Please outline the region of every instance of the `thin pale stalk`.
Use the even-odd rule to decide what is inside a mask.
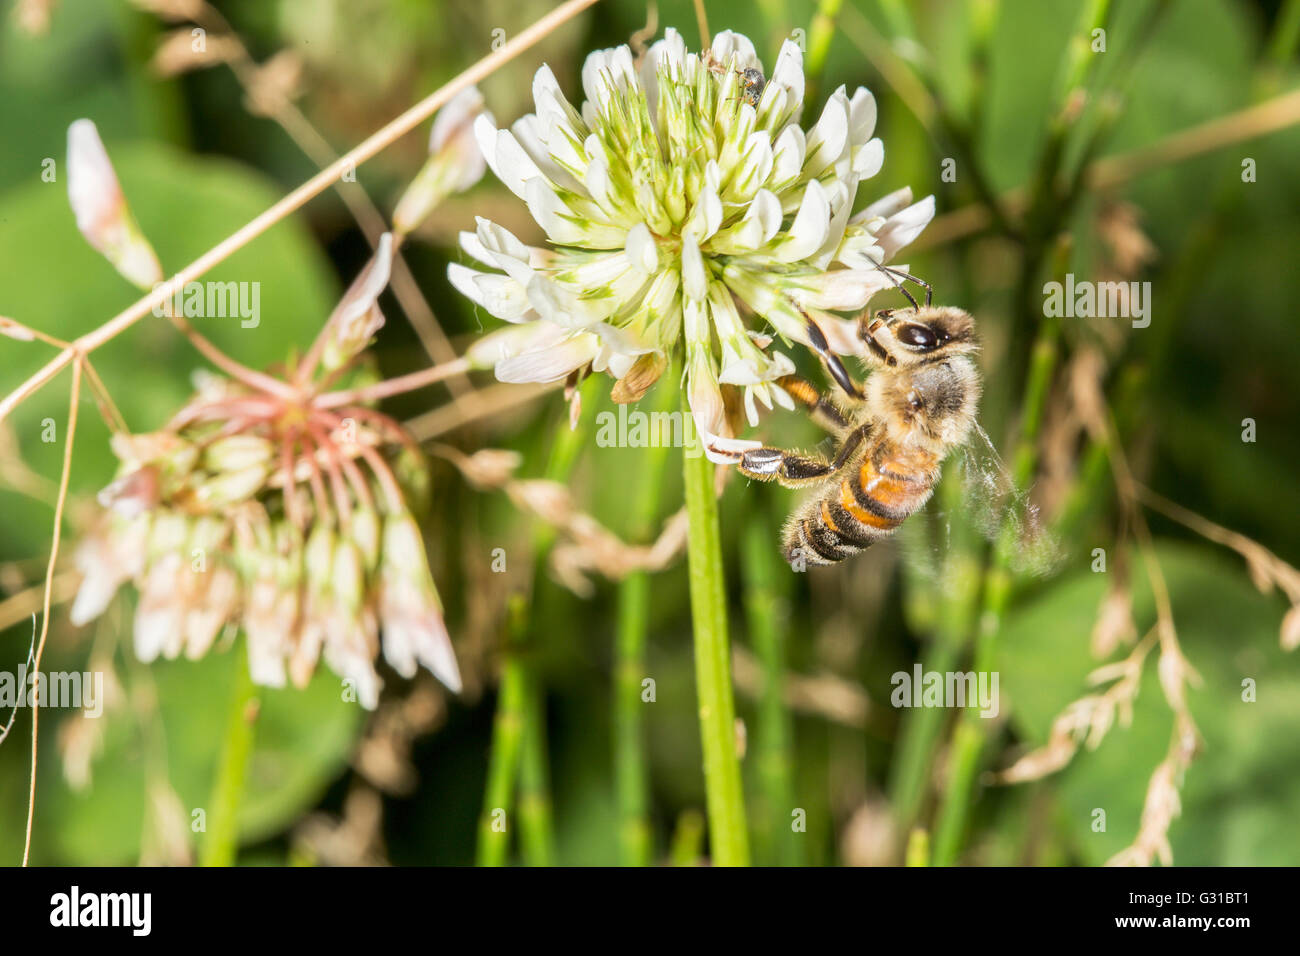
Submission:
[[[714,487],[714,465],[696,449],[694,456],[688,444],[683,457],[685,499],[689,520],[688,545],[689,580],[694,639],[694,652],[711,856],[717,866],[748,866],[749,856],[743,789],[736,746],[735,714],[727,627],[725,578],[721,548],[719,519]],[[692,420],[687,397],[682,393],[683,420]]]
[[[559,383],[549,383],[541,385],[518,385],[511,383],[496,383],[479,390],[472,410],[465,410],[452,405],[441,406],[406,420],[403,424],[404,428],[419,441],[429,441],[486,418],[510,411],[541,398],[559,387]]]
[[[455,352],[403,257],[394,247],[391,288],[431,360],[437,365],[455,359]],[[325,167],[339,157],[333,147],[291,99],[283,98],[271,105],[270,114],[305,155],[318,167]],[[258,66],[239,35],[225,17],[208,3],[201,3],[198,22],[208,27],[210,32],[223,33],[235,46],[235,55],[227,64],[245,92],[244,104],[253,104],[258,78]],[[372,249],[377,251],[381,235],[387,230],[388,224],[362,184],[356,181],[340,180],[334,187],[358,224]],[[457,399],[472,387],[464,377],[448,379],[449,388]]]
[[[82,336],[0,401],[0,421],[5,420],[15,407],[46,384],[78,355],[94,351],[171,299],[176,292],[211,269],[337,182],[345,172],[350,172],[423,123],[461,91],[481,81],[551,33],[562,24],[594,4],[598,0],[569,0],[542,18],[390,122],[173,276],[96,329]]]
[[[330,408],[346,405],[374,401],[420,389],[444,380],[454,375],[463,375],[469,368],[468,360],[461,358],[446,364],[431,367],[373,384],[352,389],[328,392],[315,399],[314,405],[319,408]]]
[[[36,648],[32,673],[39,674],[42,657],[49,631],[49,620],[54,585],[56,564],[60,547],[63,517],[68,494],[73,448],[77,424],[83,359],[79,356],[73,367],[64,455],[53,525],[51,551],[45,578],[42,602],[42,619],[40,635]],[[32,693],[32,734],[31,771],[29,783],[29,797],[22,864],[27,867],[29,861],[33,828],[37,778],[40,698],[38,682]]]
[[[704,0],[694,0],[694,9],[700,41],[700,50],[707,50],[711,44],[710,30],[707,15],[705,8]]]

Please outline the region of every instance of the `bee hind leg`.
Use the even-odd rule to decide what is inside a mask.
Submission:
[[[797,455],[777,448],[764,447],[744,452],[737,467],[740,472],[750,478],[761,481],[776,481],[786,487],[798,487],[823,480],[835,472],[835,465],[820,458]]]
[[[847,433],[839,447],[833,460],[801,455],[773,447],[765,447],[745,451],[737,465],[738,471],[755,480],[776,481],[785,487],[794,488],[824,481],[842,470],[852,462],[858,449],[871,431],[871,423],[866,423]]]

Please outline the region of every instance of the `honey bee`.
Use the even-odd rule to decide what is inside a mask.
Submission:
[[[838,404],[796,375],[781,379],[778,384],[838,441],[835,453],[827,459],[766,446],[741,453],[737,469],[750,478],[796,488],[816,486],[816,493],[797,509],[786,524],[782,552],[789,563],[835,564],[888,536],[927,502],[941,473],[941,465],[950,452],[966,443],[974,430],[982,382],[970,355],[978,349],[972,316],[957,307],[932,306],[929,286],[923,307],[908,295],[912,308],[863,313],[858,332],[873,370],[861,389],[852,383],[837,360],[827,363],[848,397]],[[822,347],[817,349],[825,360],[831,358]]]

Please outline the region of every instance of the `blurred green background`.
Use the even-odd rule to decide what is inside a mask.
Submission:
[[[1120,319],[1063,319],[1031,491],[1057,529],[1064,560],[1052,574],[1017,580],[996,647],[1004,706],[979,765],[998,769],[1046,738],[1054,714],[1086,692],[1097,608],[1127,554],[1139,634],[1154,622],[1149,586],[1125,538],[1112,478],[1079,420],[1082,375],[1104,390],[1138,481],[1289,560],[1300,555],[1296,234],[1300,231],[1299,128],[1234,141],[1231,126],[1214,130],[1187,157],[1167,155],[1063,203],[1050,194],[1013,235],[959,218],[984,196],[1034,184],[1045,167],[1067,179],[1086,164],[1167,146],[1171,136],[1294,90],[1300,4],[1241,0],[1117,0],[1088,89],[1058,141],[1064,69],[1090,3],[848,1],[821,5],[833,18],[825,64],[804,106],[805,127],[836,85],[866,85],[878,98],[886,166],[859,194],[860,205],[902,186],[936,197],[940,218],[903,259],[948,301],[974,313],[984,340],[985,427],[1008,460],[1022,419],[1021,394],[1056,248],[1078,278],[1150,281],[1152,325],[1138,331]],[[503,660],[522,661],[543,693],[529,726],[544,731],[557,863],[602,865],[620,860],[612,725],[618,585],[599,579],[587,598],[562,588],[532,555],[545,536],[500,493],[475,491],[437,459],[425,535],[468,685],[461,699],[388,672],[383,708],[373,716],[338,701],[336,678],[323,670],[309,691],[265,692],[241,818],[242,863],[473,863]],[[890,677],[948,645],[966,662],[974,629],[952,626],[963,602],[964,561],[982,557],[957,490],[946,487],[893,545],[831,570],[795,575],[771,564],[792,492],[731,481],[721,504],[731,621],[756,862],[897,864],[911,826],[932,830],[940,813],[954,713],[893,709]],[[61,0],[44,31],[26,30],[12,1],[0,22],[0,313],[68,339],[94,328],[136,297],[75,231],[62,176],[67,125],[81,116],[96,120],[138,219],[169,271],[187,263],[310,176],[316,167],[273,120],[251,113],[236,77],[222,64],[160,77],[153,58],[174,25],[123,0]],[[33,862],[91,864],[192,860],[191,809],[207,806],[233,685],[232,653],[143,667],[128,652],[131,601],[126,593],[103,619],[78,631],[55,609],[45,669],[107,668],[119,690],[98,722],[51,710],[43,720]],[[1169,835],[1177,864],[1300,863],[1300,661],[1278,648],[1285,599],[1256,591],[1241,559],[1152,512],[1149,516],[1183,648],[1205,681],[1189,700],[1204,738]],[[340,153],[548,10],[540,0],[233,0],[216,4],[259,63],[279,54],[299,72],[297,107]],[[969,863],[1100,864],[1133,840],[1150,776],[1168,746],[1171,721],[1151,659],[1132,720],[1053,777],[1008,788],[977,783],[956,858]],[[244,364],[268,366],[307,344],[370,251],[347,207],[330,191],[217,268],[209,278],[262,282],[262,323],[254,330],[216,323],[203,330]],[[690,862],[707,855],[684,560],[649,578],[647,663],[657,700],[643,705],[652,859]],[[5,423],[0,512],[0,669],[17,670],[31,639],[31,590],[43,577],[68,403],[66,372]],[[578,450],[570,483],[576,502],[621,535],[645,541],[682,499],[677,458],[588,444]],[[165,323],[147,319],[93,357],[133,430],[158,428],[186,398],[201,358]],[[489,323],[448,286],[456,233],[482,214],[536,242],[525,208],[489,176],[471,192],[448,202],[405,251],[417,281],[458,349]],[[502,124],[527,111],[531,74],[545,60],[576,104],[585,51],[623,43],[647,22],[644,2],[605,0],[481,85]],[[462,450],[504,446],[524,453],[523,476],[542,476],[568,411],[552,392],[437,436]],[[813,2],[707,0],[709,26],[748,34],[770,67],[783,36],[815,37]],[[31,721],[24,710],[0,750],[0,862],[21,860]],[[88,397],[77,438],[68,531],[84,528],[115,463]],[[359,170],[358,181],[386,213],[423,161],[423,133],[410,136]],[[374,356],[387,376],[426,366],[428,358],[391,295]],[[8,391],[51,357],[47,346],[0,339],[0,389]],[[762,660],[774,638],[785,643],[787,706],[762,707]],[[804,419],[781,412],[759,425],[765,441],[813,448],[822,438]],[[628,499],[657,466],[667,473],[655,521],[637,520]],[[409,420],[449,401],[434,388],[388,403],[390,413]],[[661,2],[657,20],[699,43],[692,4]],[[534,598],[507,656],[507,596],[522,590]],[[546,780],[523,768],[523,809],[538,807]],[[612,405],[600,386],[584,392],[584,418]],[[1090,570],[1095,547],[1111,555],[1106,575]],[[539,860],[525,834],[510,858]],[[505,548],[507,573],[492,574],[493,548]],[[60,572],[64,599],[76,578],[69,560]],[[54,419],[60,440],[41,442],[44,419]],[[56,183],[41,180],[44,159],[56,160]],[[1242,701],[1244,678],[1257,682],[1257,700]]]

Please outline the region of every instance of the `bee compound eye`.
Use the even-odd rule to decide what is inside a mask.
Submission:
[[[926,326],[915,324],[909,324],[901,327],[896,334],[897,339],[904,345],[921,350],[930,350],[938,347],[939,343],[938,337],[933,330]]]

